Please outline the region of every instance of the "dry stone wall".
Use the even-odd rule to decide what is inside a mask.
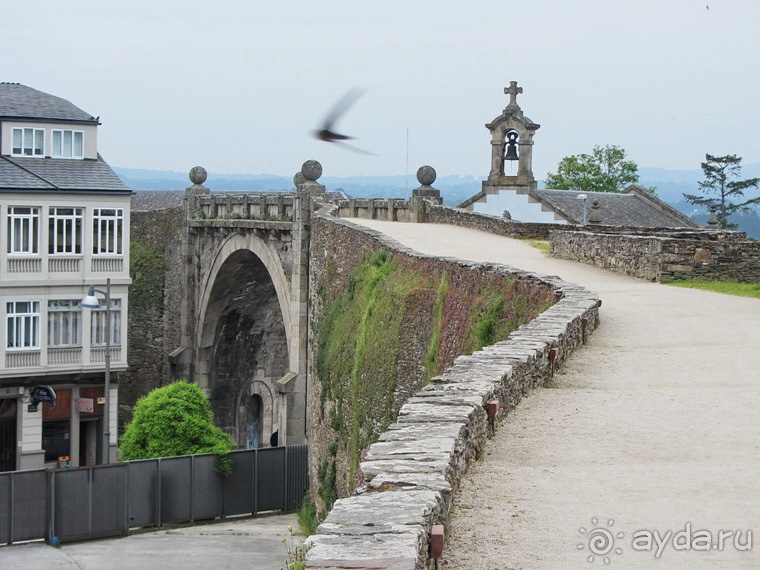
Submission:
[[[312,546],[307,556],[307,568],[379,568],[420,569],[428,564],[428,547],[432,524],[447,524],[452,497],[470,461],[477,459],[490,432],[490,424],[486,409],[490,401],[498,400],[501,408],[493,421],[500,422],[528,391],[550,380],[554,369],[593,332],[599,317],[597,296],[580,287],[566,283],[555,277],[544,277],[503,266],[479,264],[448,258],[440,259],[419,254],[378,233],[342,220],[332,220],[319,213],[315,218],[312,247],[328,247],[317,238],[326,226],[333,242],[339,233],[345,236],[336,249],[347,248],[345,255],[352,256],[349,241],[356,253],[367,243],[374,247],[378,245],[424,264],[443,264],[476,274],[483,271],[505,272],[549,287],[560,298],[557,303],[510,334],[509,338],[467,356],[457,357],[451,366],[401,405],[397,421],[389,426],[368,449],[360,465],[366,483],[352,496],[338,500],[316,534],[306,540]]]
[[[575,229],[574,225],[531,223],[517,222],[496,216],[472,212],[464,209],[426,203],[425,220],[430,223],[449,224],[484,231],[498,235],[517,238],[548,239],[551,230],[568,229]]]
[[[677,231],[655,235],[616,235],[577,231],[553,231],[550,236],[551,252],[554,257],[578,261],[620,273],[649,280],[684,279],[724,280],[746,282],[760,282],[760,243],[748,240],[743,232],[703,231],[699,232]]]
[[[509,237],[548,240],[552,231],[591,231],[595,233],[635,235],[640,236],[668,236],[697,239],[703,239],[704,231],[684,228],[650,228],[593,224],[586,225],[519,222],[492,215],[473,212],[459,208],[455,208],[429,203],[425,204],[424,218],[426,222],[448,224],[475,229]],[[721,234],[735,234],[738,232],[717,232]]]

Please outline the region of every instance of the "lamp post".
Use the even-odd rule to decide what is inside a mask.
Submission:
[[[100,290],[91,285],[87,294],[80,303],[83,308],[96,309],[100,309],[100,303],[94,293],[99,293],[105,296],[106,310],[105,345],[106,343],[105,362],[104,389],[104,400],[105,398],[103,417],[102,452],[101,464],[110,464],[110,412],[109,408],[110,404],[110,366],[111,316],[110,279],[109,277],[106,282],[106,291]]]
[[[579,200],[583,200],[583,225],[587,225],[587,195],[585,194],[579,194],[575,197]]]

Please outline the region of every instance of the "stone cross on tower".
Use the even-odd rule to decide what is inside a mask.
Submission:
[[[504,89],[504,93],[510,95],[510,101],[508,105],[510,107],[519,107],[516,100],[517,95],[523,93],[523,88],[517,86],[517,81],[511,81],[509,87]]]

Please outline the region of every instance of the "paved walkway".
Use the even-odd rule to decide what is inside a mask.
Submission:
[[[524,242],[471,230],[434,224],[408,224],[358,220],[423,253],[502,263],[541,273],[557,275],[597,292],[603,300],[600,326],[587,345],[566,361],[551,388],[537,388],[503,423],[486,447],[484,457],[469,470],[455,499],[444,567],[465,569],[544,568],[594,568],[609,558],[610,568],[760,568],[760,543],[747,552],[735,549],[733,536],[725,541],[722,549],[695,550],[709,545],[701,531],[711,533],[710,547],[717,546],[719,530],[742,531],[740,546],[747,543],[747,529],[760,534],[760,301],[651,283],[617,275],[582,264],[548,258]],[[611,531],[618,553],[599,542],[593,551],[589,536],[596,527]],[[689,550],[676,550],[672,537],[690,523],[690,540],[683,531],[678,544],[688,542]],[[643,548],[648,535],[652,540],[652,551],[634,550],[633,533],[646,530],[637,546]],[[655,531],[668,538],[657,558]]]
[[[39,543],[0,547],[0,570],[43,570],[54,569],[111,570],[230,569],[279,570],[285,567],[286,551],[281,537],[288,535],[287,525],[297,528],[296,515],[273,514],[224,522],[132,535],[128,537],[64,544],[58,549]],[[304,537],[295,537],[299,542]]]

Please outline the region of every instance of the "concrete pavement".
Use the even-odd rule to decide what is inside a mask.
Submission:
[[[285,566],[286,550],[281,538],[288,535],[288,524],[298,529],[295,515],[272,514],[217,523],[171,529],[132,535],[125,537],[64,544],[58,549],[39,543],[0,547],[0,569],[5,570],[44,570],[51,569],[112,570],[190,569],[232,569],[279,570]],[[296,537],[298,543],[304,538]]]

